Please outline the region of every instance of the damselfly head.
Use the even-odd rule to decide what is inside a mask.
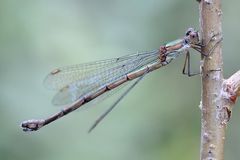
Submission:
[[[186,35],[185,39],[186,37],[185,41],[191,44],[198,44],[200,40],[199,38],[199,34],[198,31],[194,30],[193,28],[189,28],[186,32],[185,37]]]

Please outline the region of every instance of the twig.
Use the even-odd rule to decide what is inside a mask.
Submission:
[[[232,94],[235,94],[236,98],[235,96],[236,99],[239,95],[240,97],[240,70],[234,74],[229,78],[224,81],[224,82],[226,85],[226,86],[230,87],[230,90]],[[229,94],[231,95],[230,92]],[[231,97],[233,98],[235,97],[233,97]]]
[[[225,133],[226,123],[223,123],[226,119],[229,120],[228,113],[224,107],[221,98],[222,84],[223,80],[222,69],[222,48],[220,42],[212,52],[209,56],[203,58],[203,65],[201,66],[202,72],[202,83],[201,124],[201,141],[200,160],[223,160],[224,148]],[[221,37],[222,33],[221,22],[221,14],[222,16],[220,0],[201,0],[199,4],[200,18],[200,31],[202,36],[203,44],[205,43],[214,36],[219,35],[214,39],[207,45],[202,48],[202,52],[209,53],[214,46]]]
[[[224,108],[226,108],[227,111],[229,115],[227,116],[229,117],[228,121],[231,117],[231,115],[233,107],[237,99],[240,95],[240,70],[234,74],[229,78],[225,80],[224,81],[223,83],[221,95],[222,97]]]

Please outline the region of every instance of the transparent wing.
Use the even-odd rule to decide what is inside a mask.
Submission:
[[[158,50],[154,50],[156,51],[147,52],[131,55],[125,56],[118,58],[100,61],[89,63],[72,66],[60,68],[49,74],[44,81],[44,85],[49,88],[56,89],[60,89],[53,99],[53,104],[58,105],[63,105],[71,103],[75,101],[81,97],[87,94],[91,94],[95,92],[100,88],[110,83],[122,78],[125,75],[131,72],[141,68],[149,64],[156,62],[158,59]]]
[[[121,64],[125,64],[126,62],[130,62],[133,60],[137,61],[138,60],[142,58],[150,55],[150,56],[158,52],[157,50],[154,51],[141,53],[123,56],[118,58],[109,59],[92,62],[63,67],[55,69],[50,73],[45,78],[43,83],[46,88],[55,90],[59,90],[65,87],[69,84],[77,81],[82,82],[84,86],[85,85],[91,84],[91,81],[90,81],[83,83],[84,81],[81,80],[87,79],[93,75],[95,75],[107,69],[108,68],[112,68],[115,66],[121,66]]]

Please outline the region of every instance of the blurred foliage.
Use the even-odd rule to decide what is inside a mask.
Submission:
[[[168,66],[148,75],[144,79],[90,135],[86,133],[89,126],[104,110],[114,102],[119,95],[113,96],[100,104],[70,115],[36,132],[30,134],[22,132],[19,125],[22,120],[34,118],[43,118],[59,110],[50,103],[54,92],[45,90],[42,84],[42,80],[48,71],[56,67],[121,56],[139,51],[151,50],[167,42],[182,36],[188,27],[198,28],[198,5],[196,1],[160,0],[139,1],[115,0],[54,0],[50,1],[44,0],[36,1],[0,0],[0,7],[0,94],[0,123],[1,127],[0,142],[0,159],[8,160],[49,159],[53,160],[70,159],[86,159],[90,160],[101,159],[120,159],[142,160],[149,159],[181,159],[186,160],[199,159],[200,133],[200,111],[198,107],[200,99],[200,80],[198,76],[191,78],[180,75],[184,56],[178,59]],[[240,23],[237,17],[239,1],[235,0],[230,2],[223,1],[224,65],[224,74],[226,78],[240,68],[239,60],[240,56],[236,54],[239,40],[238,31]],[[240,158],[240,133],[239,102],[234,109],[234,113],[227,131],[226,148],[226,159],[233,160]],[[194,68],[198,70],[200,55],[194,54],[193,58]]]

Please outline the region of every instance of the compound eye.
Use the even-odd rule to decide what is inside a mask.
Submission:
[[[191,34],[191,36],[190,34],[191,38],[195,38],[195,34]]]
[[[187,31],[185,35],[188,36],[189,36],[189,35],[191,31]]]
[[[185,35],[187,36],[191,35],[189,34],[195,30],[193,28],[189,28],[186,32]]]

